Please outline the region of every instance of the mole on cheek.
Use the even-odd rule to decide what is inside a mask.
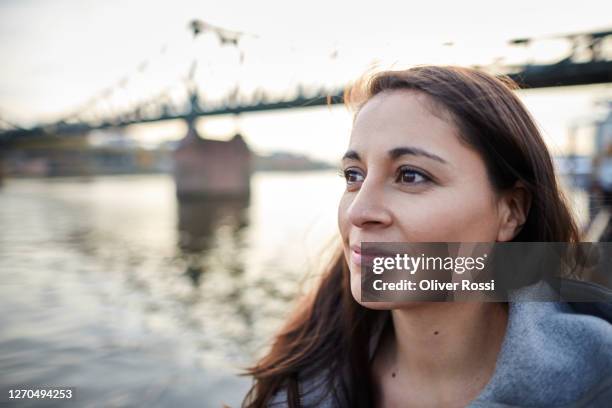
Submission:
[[[434,331],[434,335],[438,335],[439,332],[438,331]]]

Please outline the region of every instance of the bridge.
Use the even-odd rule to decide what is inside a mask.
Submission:
[[[94,113],[95,119],[85,120],[78,119],[88,114],[91,116],[91,106],[85,106],[68,117],[49,123],[43,123],[28,127],[19,126],[0,118],[0,144],[6,148],[25,140],[57,136],[83,135],[93,130],[122,127],[130,125],[175,120],[184,120],[191,124],[199,117],[302,108],[343,103],[343,85],[332,89],[321,88],[308,91],[301,87],[291,92],[293,96],[286,98],[274,98],[261,91],[247,97],[240,97],[238,86],[229,90],[223,99],[215,102],[203,101],[193,79],[196,66],[195,61],[184,84],[188,90],[188,100],[181,106],[174,106],[168,102],[165,95],[155,95],[136,104],[128,110],[110,117],[103,117]],[[525,63],[521,65],[500,67],[497,73],[509,76],[523,88],[539,88],[608,83],[612,82],[612,30],[555,36],[551,38],[561,39],[569,45],[568,55],[554,63],[544,64]],[[222,45],[236,46],[243,34],[214,26],[195,19],[190,25],[194,38],[206,32],[210,32],[217,36]],[[516,47],[529,47],[540,39],[523,38],[512,40],[509,45]],[[479,67],[487,70],[491,67]],[[106,91],[107,95],[113,91]]]

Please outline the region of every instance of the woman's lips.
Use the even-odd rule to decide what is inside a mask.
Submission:
[[[360,266],[362,261],[362,257],[361,253],[356,251],[355,249],[351,248],[351,253],[350,255],[352,263],[359,266],[359,264]]]
[[[384,257],[390,255],[380,254],[376,254],[370,253],[370,251],[366,254],[361,253],[361,248],[358,246],[350,246],[350,257],[353,264],[359,266],[363,264],[368,265],[373,265],[373,259],[379,257]]]

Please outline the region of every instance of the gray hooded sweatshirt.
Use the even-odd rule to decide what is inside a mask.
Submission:
[[[572,303],[562,302],[528,302],[531,288],[521,289],[511,296],[507,329],[492,377],[477,397],[469,404],[468,408],[553,407],[581,407],[612,408],[612,296],[609,291],[589,284],[578,284],[579,291],[598,291],[599,302]],[[331,393],[327,393],[323,375],[299,382],[303,407],[343,407],[347,405],[337,401]],[[391,321],[389,312],[381,314],[372,331],[369,354],[372,358],[385,325]],[[275,395],[269,407],[287,407],[286,390],[281,389]]]

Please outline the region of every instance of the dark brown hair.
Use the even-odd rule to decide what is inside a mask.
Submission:
[[[550,155],[535,123],[515,93],[517,86],[508,78],[498,77],[470,68],[443,66],[420,66],[400,71],[386,71],[366,76],[345,91],[345,104],[358,110],[373,97],[382,92],[409,90],[419,92],[427,96],[433,110],[451,120],[458,128],[461,139],[479,153],[486,165],[491,184],[496,191],[505,191],[520,181],[531,195],[531,205],[525,222],[513,241],[536,242],[579,242],[579,231],[558,185]],[[243,407],[265,407],[276,392],[285,393],[290,407],[302,407],[303,390],[299,384],[314,377],[327,379],[322,386],[343,404],[353,407],[369,407],[374,403],[369,375],[368,342],[373,322],[382,311],[367,309],[353,299],[350,288],[348,266],[341,250],[339,250],[312,296],[304,300],[276,337],[269,352],[245,374],[254,376],[254,384],[243,402]]]

